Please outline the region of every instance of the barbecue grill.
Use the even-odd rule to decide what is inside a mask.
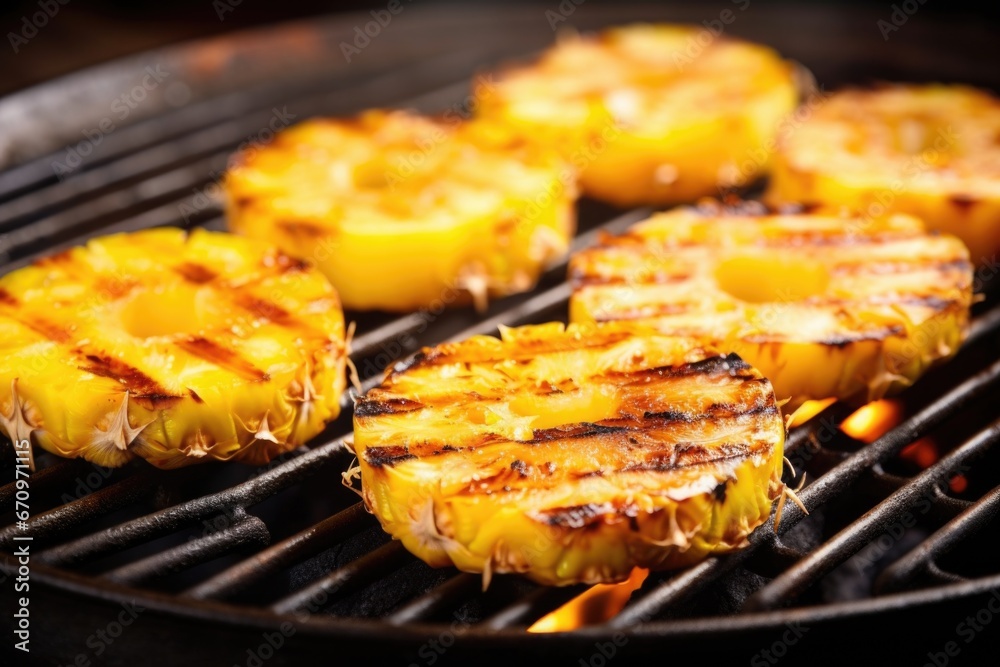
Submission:
[[[786,454],[808,481],[799,495],[810,515],[788,503],[777,531],[772,520],[752,534],[748,548],[678,572],[652,573],[621,612],[605,623],[553,634],[527,633],[528,626],[581,593],[584,587],[545,588],[512,576],[496,577],[484,593],[479,576],[425,566],[385,535],[339,478],[350,463],[350,397],[344,397],[344,413],[321,437],[261,468],[222,463],[161,472],[141,461],[114,471],[37,452],[38,471],[30,477],[31,515],[27,531],[16,528],[13,454],[5,444],[0,505],[0,571],[3,575],[4,651],[11,648],[16,535],[30,535],[31,658],[45,664],[165,664],[284,665],[362,657],[380,664],[429,665],[462,660],[485,664],[536,655],[574,665],[698,655],[709,660],[774,664],[786,657],[825,664],[890,651],[894,658],[942,665],[996,648],[999,631],[1000,561],[992,547],[1000,524],[1000,419],[1000,300],[989,286],[1000,265],[988,263],[976,276],[985,299],[976,305],[969,340],[955,359],[931,372],[900,398],[903,420],[869,445],[838,428],[852,410],[835,403],[790,432]],[[267,140],[275,128],[319,114],[346,114],[377,104],[468,111],[468,79],[491,64],[532,54],[553,39],[545,10],[408,7],[347,62],[342,48],[371,17],[361,13],[184,45],[99,67],[1,99],[0,246],[5,272],[97,234],[167,225],[223,229],[216,182],[237,145]],[[727,30],[773,47],[807,65],[826,88],[876,79],[961,81],[999,89],[994,38],[983,24],[914,17],[886,43],[876,25],[882,13],[858,9],[834,15],[819,7],[748,7]],[[487,311],[429,309],[405,315],[346,313],[359,324],[352,354],[366,389],[379,382],[384,366],[428,344],[514,325],[564,318],[569,289],[564,263],[550,268],[534,291],[494,302]],[[639,19],[695,22],[716,18],[706,6],[576,6],[566,22],[587,29]],[[574,250],[592,244],[600,231],[620,231],[650,211],[623,211],[583,200]],[[109,100],[140,84],[150,67],[162,77],[122,123],[110,113]],[[899,453],[931,438],[941,457],[921,467]],[[119,127],[94,135],[109,116]]]

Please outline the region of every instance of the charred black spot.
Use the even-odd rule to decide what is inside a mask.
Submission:
[[[527,477],[531,468],[523,461],[519,460],[514,460],[510,465],[511,470],[515,471],[521,477]]]
[[[355,407],[354,414],[358,417],[371,417],[396,414],[400,414],[418,410],[424,407],[422,403],[401,397],[396,397],[387,399],[371,398],[366,397],[359,400]]]
[[[685,422],[692,421],[695,417],[692,415],[684,412],[667,410],[669,411],[655,412],[646,411],[643,415],[643,420],[650,420],[655,419],[664,421],[679,422]]]
[[[417,458],[417,457],[409,452],[408,448],[404,446],[391,445],[385,446],[370,447],[364,451],[363,457],[368,464],[376,468],[383,467],[391,467],[398,463]]]
[[[201,404],[205,402],[193,389],[189,388],[187,390],[190,396],[195,402]]]
[[[609,506],[602,504],[588,503],[583,505],[561,508],[549,509],[541,513],[546,523],[551,526],[556,527],[578,529],[593,523],[609,511]]]
[[[970,195],[960,194],[950,195],[949,200],[951,204],[952,204],[963,213],[967,213],[980,200]]]
[[[720,503],[725,502],[727,494],[728,486],[728,481],[723,481],[725,482],[720,483],[714,488],[712,493],[716,500]]]

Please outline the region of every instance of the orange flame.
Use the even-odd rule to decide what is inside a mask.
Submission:
[[[807,422],[827,407],[835,402],[835,398],[820,400],[814,400],[806,401],[801,405],[792,413],[787,417],[787,426],[789,429],[794,428]]]
[[[562,606],[541,618],[528,628],[528,632],[541,633],[562,632],[604,622],[612,618],[622,610],[634,591],[640,587],[650,573],[647,569],[634,568],[627,580],[616,584],[598,584],[585,591]]]
[[[899,423],[903,417],[902,405],[897,400],[887,400],[883,399],[871,402],[853,413],[842,422],[840,428],[846,434],[865,443],[872,443]]]

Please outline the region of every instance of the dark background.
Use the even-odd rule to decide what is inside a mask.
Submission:
[[[166,0],[158,2],[144,2],[68,0],[44,28],[15,54],[8,34],[21,30],[23,17],[39,12],[39,2],[52,6],[61,0],[9,0],[0,4],[0,95],[94,64],[139,51],[209,35],[320,15],[385,7],[387,0],[372,2],[353,0],[338,2],[311,0]],[[917,6],[922,19],[935,16],[951,18],[974,16],[976,20],[1000,25],[1000,3],[984,0],[907,0]],[[816,5],[817,11],[835,14],[839,9],[846,13],[860,6],[889,15],[902,0],[891,2],[794,2],[797,7],[809,4]],[[442,2],[438,0],[402,0],[404,4],[474,6],[483,2]],[[704,7],[706,16],[711,16],[727,4],[723,1],[689,3]],[[530,3],[522,1],[515,4],[536,4],[541,15],[547,9],[558,8],[560,0]],[[752,0],[753,5],[782,5],[774,0]],[[610,1],[587,0],[587,4],[614,4]]]

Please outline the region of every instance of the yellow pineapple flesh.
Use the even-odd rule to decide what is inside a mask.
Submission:
[[[481,84],[482,114],[556,147],[581,170],[581,184],[585,194],[620,205],[680,203],[754,181],[765,169],[781,122],[795,107],[799,95],[795,68],[767,47],[712,34],[702,27],[664,24],[639,24],[610,29],[593,36],[567,36],[531,64],[503,70]]]
[[[174,468],[202,460],[235,458],[259,465],[317,435],[338,413],[346,356],[343,317],[336,292],[320,272],[266,244],[221,233],[167,228],[98,238],[0,277],[0,427],[11,439],[27,439],[60,456],[85,459],[104,466],[119,466],[138,456],[161,468]]]
[[[914,382],[932,362],[951,356],[965,338],[972,299],[972,269],[966,247],[955,237],[926,233],[918,219],[899,214],[878,219],[847,218],[833,213],[774,213],[749,205],[730,209],[706,202],[701,208],[684,208],[653,216],[618,237],[606,237],[595,247],[576,254],[570,261],[572,322],[630,321],[671,335],[688,336],[740,355],[770,379],[780,400],[790,399],[789,411],[806,400],[830,398],[872,400]]]
[[[287,251],[314,262],[332,281],[347,308],[400,311],[424,308],[437,309],[474,300],[482,308],[487,298],[531,289],[547,263],[565,253],[575,228],[576,175],[557,154],[523,141],[496,124],[439,119],[403,112],[372,110],[352,119],[315,119],[280,133],[271,144],[243,153],[226,177],[228,225],[237,233],[272,241]]]
[[[947,232],[963,240],[975,265],[995,263],[1000,241],[1000,99],[977,89],[954,85],[892,85],[870,90],[849,89],[832,95],[805,120],[782,137],[766,197],[773,203],[798,202],[846,207],[867,218],[894,212],[911,214],[923,220],[929,229]]]
[[[385,529],[433,567],[451,565],[489,577],[494,573],[517,572],[541,583],[557,585],[622,581],[635,567],[670,568],[692,563],[709,554],[742,546],[750,532],[768,517],[773,500],[780,494],[784,425],[769,382],[735,355],[723,356],[695,341],[633,331],[628,325],[589,326],[554,323],[501,330],[501,339],[482,336],[423,350],[415,359],[390,371],[383,383],[356,402],[354,439],[364,501]]]

